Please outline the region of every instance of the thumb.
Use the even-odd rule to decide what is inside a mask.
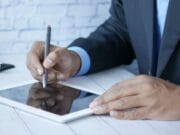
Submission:
[[[58,61],[60,59],[58,53],[56,52],[51,52],[44,61],[43,64],[44,67],[48,69],[54,66]]]

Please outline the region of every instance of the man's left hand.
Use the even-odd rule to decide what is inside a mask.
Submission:
[[[179,120],[180,118],[180,86],[174,84],[164,80],[158,78],[142,75],[134,78],[133,79],[118,83],[114,85],[106,92],[102,95],[97,98],[90,104],[90,108],[94,111],[95,114],[106,114],[108,113],[113,117],[120,119],[125,119],[132,120],[141,119],[164,120]]]

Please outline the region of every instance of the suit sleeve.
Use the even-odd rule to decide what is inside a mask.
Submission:
[[[110,12],[111,16],[101,25],[93,32],[92,32],[88,38],[81,38],[77,39],[71,43],[69,47],[76,46],[81,48],[85,50],[88,54],[90,58],[90,64],[91,62],[89,73],[97,72],[106,69],[123,64],[127,64],[131,63],[135,56],[131,43],[128,31],[126,24],[125,15],[123,9],[123,3],[119,0],[112,0],[112,6],[111,4]]]

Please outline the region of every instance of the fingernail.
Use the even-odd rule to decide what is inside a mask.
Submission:
[[[97,113],[98,114],[99,114],[105,111],[103,107],[102,106],[98,106],[93,108],[92,107],[93,112]]]
[[[47,58],[46,61],[47,62],[50,64],[52,64],[53,63],[51,59]]]
[[[100,105],[98,101],[92,101],[94,102],[90,103],[89,107],[92,108],[96,107],[96,106]]]
[[[43,74],[43,71],[41,69],[37,69],[38,74],[41,75]]]
[[[46,58],[43,64],[46,68],[48,68],[50,64],[51,66],[52,62],[52,59],[51,61],[48,57],[47,60]]]

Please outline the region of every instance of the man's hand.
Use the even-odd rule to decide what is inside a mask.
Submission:
[[[80,58],[76,53],[69,51],[65,48],[62,48],[51,45],[50,48],[50,52],[48,56],[45,60],[43,59],[44,53],[44,42],[35,42],[32,48],[28,54],[27,57],[27,66],[31,73],[34,78],[40,81],[42,81],[42,77],[44,70],[43,70],[44,68],[48,69],[48,78],[50,83],[53,82],[55,82],[59,80],[65,80],[69,78],[71,76],[73,76],[79,71],[81,63],[80,62]]]
[[[103,114],[110,113],[111,116],[120,119],[142,119],[165,120],[179,120],[180,118],[180,86],[171,83],[157,78],[145,76],[143,75],[144,76],[139,76],[134,78],[130,80],[119,83],[118,83],[113,86],[106,92],[101,96],[94,100],[90,105],[95,114]]]

